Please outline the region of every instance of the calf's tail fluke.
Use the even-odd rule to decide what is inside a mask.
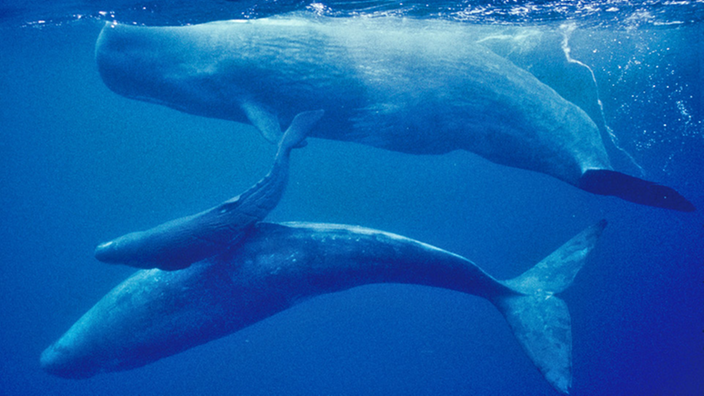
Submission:
[[[292,148],[305,146],[304,140],[307,137],[311,130],[324,114],[324,110],[317,110],[315,111],[308,111],[297,114],[286,131],[284,133],[279,144],[279,149],[280,153],[288,153]]]
[[[571,321],[566,303],[555,295],[569,286],[584,263],[588,254],[593,248],[607,222],[603,220],[577,235],[531,269],[516,278],[501,282],[517,293],[500,295],[490,299],[504,316],[524,350],[550,384],[559,391],[566,394],[571,386],[572,348]]]
[[[684,197],[672,188],[644,180],[618,172],[609,170],[598,170],[594,169],[585,171],[580,179],[578,187],[589,192],[602,195],[612,195],[628,201],[640,204],[686,212],[692,212],[696,210],[695,206]]]

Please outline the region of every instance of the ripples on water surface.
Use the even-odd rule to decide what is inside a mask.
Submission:
[[[65,23],[87,18],[151,25],[175,25],[205,22],[215,20],[264,17],[294,11],[307,9],[329,16],[344,17],[358,15],[399,15],[423,18],[441,18],[479,23],[524,24],[541,24],[570,20],[589,25],[630,27],[644,25],[656,26],[689,24],[699,22],[704,18],[704,2],[700,0],[653,0],[639,1],[617,0],[583,1],[570,0],[556,1],[483,0],[465,1],[418,1],[362,0],[356,1],[334,0],[317,2],[304,0],[178,1],[157,0],[153,1],[124,0],[112,1],[37,1],[29,3],[21,0],[9,0],[0,5],[0,25],[28,25]]]

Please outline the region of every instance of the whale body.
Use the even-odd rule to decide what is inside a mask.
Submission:
[[[99,373],[133,369],[232,333],[313,297],[374,283],[406,283],[449,289],[486,298],[502,312],[526,352],[546,378],[557,390],[567,393],[571,383],[571,326],[569,313],[563,300],[555,296],[571,284],[606,224],[602,221],[582,232],[521,276],[507,281],[498,281],[470,261],[460,256],[402,236],[366,228],[342,225],[297,223],[258,223],[243,241],[233,249],[179,271],[141,270],[113,289],[82,317],[57,341],[41,354],[41,366],[49,373],[66,378],[85,378]]]
[[[323,111],[311,111],[298,114],[281,139],[273,165],[269,173],[255,185],[243,193],[228,200],[217,206],[197,214],[173,220],[144,231],[133,232],[96,246],[95,257],[102,262],[119,263],[141,268],[158,268],[166,270],[176,270],[184,268],[193,263],[215,255],[237,243],[253,224],[264,219],[267,215],[279,202],[287,185],[290,153],[293,148],[303,142],[311,128],[323,116]]]
[[[400,152],[418,154],[441,154],[460,149],[475,153],[493,162],[546,174],[593,193],[611,195],[642,204],[690,212],[695,207],[675,190],[613,171],[597,126],[584,111],[524,70],[475,42],[472,31],[463,24],[437,20],[411,20],[399,18],[334,18],[289,16],[243,21],[225,21],[178,27],[141,27],[111,23],[105,26],[96,43],[96,59],[103,82],[113,91],[127,97],[164,105],[189,113],[255,125],[268,140],[278,142],[279,122],[288,123],[297,113],[313,108],[325,109],[326,115],[310,134],[315,137],[354,142]]]

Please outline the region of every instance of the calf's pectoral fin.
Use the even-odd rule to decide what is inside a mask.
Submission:
[[[672,188],[644,180],[615,171],[607,170],[590,169],[584,172],[579,181],[578,187],[589,192],[602,195],[612,195],[631,202],[656,207],[669,209],[686,212],[692,212],[696,210],[695,206],[684,197]]]

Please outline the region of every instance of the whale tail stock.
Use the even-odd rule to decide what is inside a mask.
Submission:
[[[693,204],[672,188],[647,181],[615,171],[591,169],[586,171],[579,180],[579,188],[589,192],[601,195],[613,195],[628,201],[640,204],[686,212],[692,212],[696,210]]]
[[[489,300],[501,311],[524,350],[550,384],[562,393],[568,393],[572,380],[571,368],[572,364],[571,357],[572,343],[570,315],[566,303],[555,295],[568,287],[585,262],[587,255],[591,251],[606,225],[606,221],[602,220],[574,237],[531,269],[516,278],[500,282],[517,293],[497,295]]]

